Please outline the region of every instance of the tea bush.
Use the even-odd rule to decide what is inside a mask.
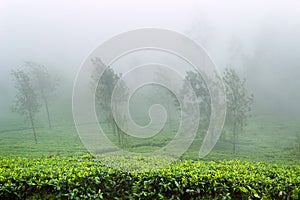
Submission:
[[[258,162],[252,162],[235,160],[227,161],[177,161],[172,164],[161,169],[157,168],[156,162],[160,163],[162,158],[143,158],[139,157],[127,158],[122,158],[127,162],[123,162],[129,166],[142,166],[145,162],[148,166],[153,165],[153,170],[135,170],[128,171],[111,168],[91,156],[88,155],[79,157],[59,157],[32,159],[24,158],[14,158],[0,157],[0,198],[3,199],[300,199],[300,165],[280,165]],[[112,157],[107,158],[117,160]],[[116,159],[121,162],[120,158]]]

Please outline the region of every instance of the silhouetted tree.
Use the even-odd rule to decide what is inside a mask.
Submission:
[[[241,80],[236,72],[232,69],[226,69],[224,73],[222,78],[225,88],[227,103],[227,108],[226,123],[232,130],[232,134],[233,154],[236,155],[236,145],[238,137],[239,132],[243,129],[249,116],[248,114],[251,110],[251,106],[253,102],[253,95],[248,95],[245,86],[245,79]],[[209,91],[203,78],[198,72],[188,71],[186,77],[185,76],[186,83],[182,89],[183,96],[187,90],[188,84],[190,84],[194,91],[197,97],[196,101],[199,103],[199,107],[201,115],[199,123],[199,132],[208,128],[210,122],[211,114],[211,92],[215,96],[214,90],[219,86],[221,78],[214,81],[210,80],[212,89],[211,87]]]
[[[118,94],[123,94],[123,97],[119,97],[121,98],[112,102],[111,100],[114,88],[122,75],[120,74],[116,74],[110,66],[106,67],[104,63],[102,62],[100,58],[94,58],[92,61],[96,67],[94,72],[92,76],[92,84],[97,83],[97,87],[95,96],[96,100],[96,103],[100,109],[100,113],[104,116],[107,123],[110,124],[114,134],[116,134],[118,141],[119,145],[123,145],[123,138],[124,134],[117,124],[113,116],[112,110],[112,106],[117,106],[111,104],[117,104],[125,99],[126,95],[128,95],[127,90],[128,90],[126,85],[121,83],[121,87],[118,88],[122,91],[117,91]],[[104,71],[100,78],[100,74],[103,69]]]
[[[37,95],[34,90],[31,83],[31,80],[28,74],[25,73],[24,70],[12,70],[12,72],[11,73],[14,79],[15,83],[15,87],[17,90],[15,104],[12,109],[15,112],[17,112],[25,116],[27,120],[28,119],[30,120],[34,136],[35,143],[37,143],[37,139],[35,125],[34,121],[35,115],[39,110],[39,106],[37,98]]]
[[[34,89],[37,90],[38,95],[43,103],[45,107],[47,116],[48,125],[51,130],[52,127],[52,123],[49,108],[49,99],[53,93],[57,88],[58,84],[58,79],[50,75],[50,74],[45,66],[34,62],[25,62],[25,64],[30,70],[30,76],[32,80]]]
[[[173,113],[172,110],[177,107],[179,107],[179,103],[177,98],[172,91],[166,88],[164,88],[161,86],[157,86],[153,97],[156,99],[160,99],[163,103],[165,106],[167,112],[168,118],[169,129],[172,130],[173,126]],[[161,70],[159,70],[155,72],[155,73],[157,81],[161,81],[171,83],[170,76],[169,77],[167,71]],[[176,116],[174,116],[175,120],[176,118]]]
[[[233,154],[236,155],[236,144],[238,139],[238,135],[245,125],[249,116],[249,112],[251,111],[251,106],[253,102],[253,94],[248,95],[246,90],[245,85],[246,80],[239,77],[235,70],[231,69],[225,69],[223,76],[223,81],[225,86],[227,102],[227,109],[226,124],[230,126],[232,130],[232,138],[233,150]]]
[[[199,105],[199,111],[201,114],[201,116],[199,120],[199,126],[198,130],[199,132],[203,131],[202,132],[208,128],[211,112],[211,99],[209,91],[207,87],[203,78],[198,72],[188,71],[186,76],[185,79],[185,83],[181,91],[181,92],[184,96],[187,90],[188,84],[191,86],[197,97],[198,98],[192,101],[196,101]],[[177,104],[176,100],[174,104]],[[191,97],[186,97],[189,98]]]

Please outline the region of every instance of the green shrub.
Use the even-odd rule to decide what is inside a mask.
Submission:
[[[235,160],[231,161],[204,162],[198,161],[178,161],[169,166],[159,169],[144,171],[136,171],[128,172],[110,168],[104,165],[99,161],[90,156],[76,157],[59,157],[35,159],[17,158],[10,158],[2,157],[0,161],[0,199],[246,199],[250,198],[255,199],[300,199],[300,166],[285,165],[279,166],[273,164]],[[140,167],[144,163],[150,160],[155,167],[155,159],[151,158],[143,159],[139,158],[126,158],[128,165],[136,164],[140,161]]]

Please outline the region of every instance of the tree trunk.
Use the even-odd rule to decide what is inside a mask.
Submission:
[[[52,129],[52,125],[49,111],[47,98],[46,97],[44,93],[42,91],[42,94],[45,106],[47,115],[48,123],[50,129]]]
[[[234,135],[233,144],[233,154],[235,158],[236,155],[236,142],[235,137]]]
[[[122,148],[124,146],[123,135],[121,130],[116,124],[116,128],[118,135],[119,144]]]
[[[52,125],[51,121],[48,107],[48,103],[47,100],[45,100],[45,104],[47,115],[49,128],[52,129]]]
[[[169,122],[169,128],[171,132],[172,130],[172,118],[171,114],[172,116],[170,106],[170,101],[168,98],[167,107],[167,111]]]
[[[122,148],[123,146],[123,137],[121,129],[120,129],[115,121],[113,121],[114,131],[116,134],[118,139],[118,143]]]
[[[235,114],[237,113],[234,113],[233,126],[233,155],[236,156],[236,144],[237,132],[237,127],[236,118]]]
[[[112,128],[113,134],[115,134],[116,135],[118,144],[120,145],[121,141],[120,138],[121,140],[117,125],[113,118],[109,121],[112,121],[110,123]]]
[[[29,115],[32,127],[32,128],[34,135],[35,144],[37,144],[37,140],[35,127],[32,113],[33,112],[29,111]]]

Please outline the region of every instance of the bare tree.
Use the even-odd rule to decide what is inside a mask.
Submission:
[[[12,70],[12,72],[11,73],[14,79],[15,83],[15,87],[17,90],[15,104],[12,109],[15,112],[17,112],[25,116],[27,120],[28,119],[30,120],[34,136],[35,143],[37,144],[37,140],[35,124],[34,121],[35,115],[39,110],[39,106],[37,98],[37,95],[34,90],[32,86],[30,76],[23,71],[25,70]]]

